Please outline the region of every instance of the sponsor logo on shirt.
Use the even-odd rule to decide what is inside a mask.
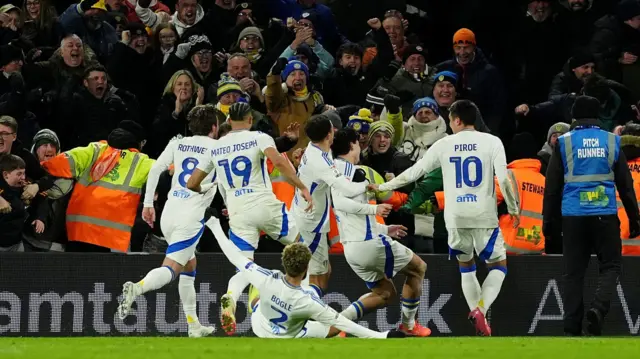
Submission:
[[[473,194],[467,194],[459,196],[456,198],[456,202],[461,203],[477,202],[477,196]]]

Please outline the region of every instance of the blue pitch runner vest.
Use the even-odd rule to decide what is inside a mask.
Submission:
[[[620,145],[620,137],[597,127],[577,127],[576,129],[558,138],[558,143],[564,169],[564,186],[562,202],[562,216],[584,216],[613,215],[617,214],[615,181],[613,168],[619,157]]]

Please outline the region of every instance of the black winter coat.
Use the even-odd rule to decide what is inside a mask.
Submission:
[[[3,233],[0,237],[0,247],[9,247],[14,245],[20,243],[23,226],[27,217],[27,213],[24,202],[21,200],[22,188],[17,188],[11,187],[5,182],[4,178],[0,178],[0,195],[11,205],[12,209],[8,214],[0,213],[0,233]]]
[[[459,85],[462,97],[472,101],[478,106],[487,125],[493,134],[500,134],[500,126],[506,109],[507,97],[502,76],[497,68],[489,63],[481,50],[477,47],[476,52],[476,56],[473,62],[466,66],[459,65],[455,58],[441,63],[435,67],[440,71],[451,71],[459,73]]]
[[[154,118],[163,87],[166,83],[161,83],[162,67],[162,63],[155,62],[153,50],[148,49],[147,52],[141,55],[131,48],[120,42],[115,45],[114,52],[108,64],[107,68],[113,85],[121,89],[131,92],[136,98],[140,106],[140,111],[141,115],[140,122],[144,127],[149,128]]]
[[[183,136],[181,137],[192,136],[188,126],[187,115],[194,106],[195,100],[187,104],[176,118],[172,115],[175,108],[175,104],[176,98],[174,94],[167,94],[162,97],[161,103],[152,127],[151,135],[145,152],[152,158],[157,158],[162,152],[171,139],[177,136]]]
[[[49,189],[53,186],[52,180],[47,173],[41,166],[36,157],[27,149],[23,145],[18,139],[13,144],[11,150],[11,154],[18,156],[25,162],[25,171],[28,182],[38,184],[40,191],[45,191]]]
[[[129,112],[123,100],[115,93],[117,89],[112,86],[106,93],[102,99],[98,99],[90,93],[84,88],[78,92],[74,93],[71,99],[71,103],[63,103],[63,118],[59,118],[59,123],[61,123],[63,128],[56,131],[60,138],[62,150],[66,150],[87,145],[91,142],[95,142],[107,139],[112,130],[116,128],[119,122],[128,118]]]
[[[594,33],[590,45],[591,52],[595,55],[598,62],[598,72],[604,76],[619,82],[622,80],[622,66],[618,61],[623,52],[629,52],[640,57],[640,31],[633,29],[619,20],[614,15],[607,15],[596,21]]]
[[[379,78],[383,76],[389,64],[394,58],[393,49],[389,38],[384,29],[372,32],[378,49],[378,53],[372,64],[364,71],[360,70],[355,76],[342,68],[339,64],[340,59],[336,59],[336,67],[333,73],[324,82],[324,90],[322,93],[326,103],[335,107],[339,107],[347,105],[364,105],[366,102],[366,95],[375,85]]]

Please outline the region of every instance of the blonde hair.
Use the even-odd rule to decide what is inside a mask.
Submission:
[[[198,90],[200,86],[195,80],[194,76],[190,72],[186,70],[180,70],[175,72],[170,79],[165,87],[163,92],[163,96],[169,94],[173,94],[173,89],[177,80],[180,76],[184,75],[188,76],[191,82],[192,86],[192,94],[190,102],[193,100],[194,102]]]
[[[282,264],[287,275],[294,277],[302,275],[307,271],[309,262],[312,255],[308,247],[300,243],[294,243],[286,246],[282,253]]]

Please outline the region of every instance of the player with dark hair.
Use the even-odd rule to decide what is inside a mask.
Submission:
[[[187,189],[187,181],[198,164],[206,160],[215,144],[219,125],[224,121],[225,116],[212,105],[200,105],[193,108],[188,115],[189,127],[194,136],[177,139],[170,142],[150,170],[146,187],[142,217],[152,228],[156,218],[153,202],[160,175],[174,163],[175,172],[172,178],[172,185],[161,219],[161,228],[169,244],[162,266],[152,270],[138,283],[126,282],[123,286],[123,299],[117,311],[120,319],[126,318],[136,297],[147,292],[159,289],[169,283],[179,275],[179,292],[189,328],[188,333],[189,337],[202,337],[214,333],[214,327],[201,326],[196,313],[196,293],[194,285],[196,270],[195,250],[204,230],[204,217],[206,208],[211,204],[216,192],[215,173],[207,178],[206,190],[199,194]]]
[[[311,205],[311,196],[308,189],[298,178],[293,167],[277,150],[273,138],[266,134],[258,131],[250,131],[253,121],[251,108],[248,103],[239,102],[232,105],[229,110],[229,117],[232,131],[220,138],[207,155],[207,159],[199,163],[187,185],[190,190],[200,191],[200,182],[215,170],[219,175],[219,186],[227,205],[229,217],[229,236],[232,242],[248,258],[252,258],[257,247],[261,231],[284,244],[292,243],[297,239],[298,233],[295,222],[290,217],[285,204],[275,197],[267,172],[265,160],[269,159],[273,164],[292,185],[297,188],[308,203],[307,211]],[[250,282],[243,272],[238,272],[230,279],[227,293],[221,299],[222,327],[228,335],[234,334],[236,327],[235,314],[236,304],[244,290]]]
[[[340,314],[351,320],[356,320],[373,310],[387,306],[398,295],[391,279],[398,273],[406,274],[406,279],[402,292],[402,322],[398,329],[408,335],[424,337],[431,335],[431,330],[421,325],[415,321],[422,291],[422,284],[426,270],[426,263],[409,249],[391,238],[405,237],[407,228],[400,225],[386,225],[376,222],[376,215],[383,215],[388,212],[385,204],[369,204],[365,193],[350,198],[343,195],[336,189],[332,189],[331,193],[340,231],[345,257],[352,270],[364,281],[371,292],[362,296]],[[332,147],[338,169],[347,178],[356,183],[365,181],[365,172],[357,166],[360,156],[359,135],[352,129],[342,129],[336,133]]]
[[[310,213],[305,211],[307,204],[300,191],[296,191],[292,207],[296,222],[300,231],[301,242],[308,246],[312,254],[312,258],[309,267],[309,281],[311,288],[315,290],[319,298],[323,296],[323,291],[327,288],[331,270],[328,254],[328,233],[330,228],[329,215],[331,204],[330,188],[335,188],[349,197],[364,193],[366,189],[366,183],[351,183],[336,167],[331,152],[331,147],[334,137],[334,129],[330,120],[326,115],[314,115],[308,120],[305,126],[305,131],[310,140],[301,159],[298,174],[301,181],[310,188],[314,204],[314,208]]]
[[[505,150],[499,138],[476,130],[477,108],[473,102],[466,100],[459,100],[451,105],[449,119],[454,135],[445,137],[434,144],[416,164],[389,182],[381,185],[369,185],[372,190],[387,191],[402,187],[417,180],[438,167],[442,167],[446,207],[444,213],[446,226],[449,234],[450,255],[455,255],[458,259],[463,293],[470,309],[469,320],[474,324],[478,335],[491,336],[491,330],[485,316],[487,311],[498,295],[507,272],[504,241],[498,225],[496,194],[494,188],[494,171],[509,211],[514,221],[514,229],[519,223],[519,205],[515,196],[513,187],[507,176]],[[489,272],[481,288],[476,275],[476,265],[474,259],[474,249],[480,259],[487,263]]]

